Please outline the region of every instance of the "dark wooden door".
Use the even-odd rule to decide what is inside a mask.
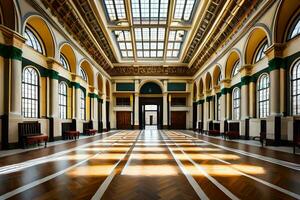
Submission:
[[[129,111],[120,111],[116,113],[117,115],[117,129],[131,129],[131,112]]]
[[[172,111],[171,114],[171,129],[186,129],[186,112],[184,111]]]

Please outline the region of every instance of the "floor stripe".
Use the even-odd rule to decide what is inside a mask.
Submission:
[[[101,151],[94,155],[78,163],[56,173],[50,175],[41,179],[35,181],[20,187],[2,195],[0,197],[1,200],[3,199],[4,200],[9,198],[36,186],[41,184],[54,178],[65,173],[86,162],[96,157],[102,153],[107,152],[107,150],[103,150],[105,151]],[[120,139],[110,145],[112,146],[120,141],[122,139]],[[127,135],[133,132],[129,132]],[[124,135],[122,138],[125,137]]]
[[[300,164],[290,162],[282,160],[256,154],[233,148],[227,147],[220,145],[201,139],[191,136],[183,132],[180,132],[183,134],[188,136],[189,137],[194,138],[202,142],[212,145],[216,147],[222,148],[222,149],[240,154],[258,159],[264,161],[274,164],[275,164],[288,168],[298,171],[300,171]]]
[[[123,131],[116,133],[113,135],[88,143],[82,145],[66,150],[56,153],[46,156],[41,157],[34,159],[29,160],[15,164],[0,167],[0,175],[7,174],[15,172],[34,166],[41,164],[47,163],[48,162],[52,162],[52,161],[57,159],[57,157],[61,156],[70,152],[75,151],[81,148],[88,147],[86,146],[92,145],[96,143],[104,141],[114,136],[121,134]]]
[[[168,139],[172,141],[172,143],[176,145],[176,146],[187,159],[194,165],[195,165],[198,170],[209,180],[217,187],[223,192],[230,198],[234,200],[238,200],[240,199],[236,196],[225,187],[221,184],[214,178],[207,173],[201,166],[188,156],[182,148],[167,135]]]
[[[300,199],[300,195],[285,189],[273,184],[263,180],[251,175],[245,173],[231,166],[228,166],[231,168],[241,175],[245,176],[256,181],[265,185],[271,188],[281,192],[294,198],[299,199]],[[207,155],[219,161],[220,162],[224,163],[228,165],[232,165],[233,164],[229,162],[213,156]],[[191,142],[195,144],[196,146],[200,146],[198,144],[191,140]]]
[[[199,185],[186,169],[185,170],[184,166],[180,160],[176,158],[176,157],[171,149],[170,149],[168,144],[166,143],[164,135],[159,131],[162,137],[164,142],[172,156],[176,162],[180,169],[187,179],[200,199],[204,200],[209,199],[205,193],[201,188]]]
[[[100,186],[94,195],[91,199],[92,200],[97,200],[101,199],[108,187],[111,182],[117,173],[116,170],[118,166],[127,155],[129,151],[130,152],[131,152],[139,138],[142,132],[140,132],[135,141],[132,145],[120,160],[115,164],[113,168],[110,172],[109,174],[110,174]],[[129,160],[128,160],[125,166],[126,166]]]

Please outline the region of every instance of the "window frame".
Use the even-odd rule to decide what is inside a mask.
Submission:
[[[291,40],[300,36],[300,29],[299,27],[299,31],[296,35],[292,36],[292,34],[299,23],[300,26],[300,13],[291,24],[291,25],[288,30],[287,39],[287,41]]]
[[[81,66],[80,68],[80,76],[82,79],[83,80],[88,83],[88,77],[86,72]]]
[[[260,61],[264,58],[266,57],[265,52],[265,51],[268,47],[268,42],[267,38],[266,38],[262,40],[256,49],[255,52],[254,56],[253,61],[254,64],[259,62]],[[258,58],[259,56],[259,60]]]
[[[241,108],[241,92],[239,87],[235,87],[232,92],[232,119],[235,120],[240,120]],[[238,97],[235,96],[235,92],[238,91]],[[236,105],[238,101],[238,106],[236,106]]]
[[[232,69],[231,74],[231,78],[232,78],[238,75],[238,74],[240,70],[240,59],[239,59],[236,61],[235,62]]]
[[[40,114],[40,75],[37,69],[31,66],[28,66],[23,69],[22,73],[21,92],[21,113],[24,118],[39,118]],[[27,69],[32,69],[36,76],[36,84],[29,82],[25,82],[25,78],[24,78],[26,70],[29,70]],[[33,112],[33,109],[27,108],[26,108],[25,104],[26,106],[26,99],[28,105],[28,102],[32,105],[33,102],[36,102],[36,112]],[[26,87],[27,84],[27,88],[31,87],[31,96],[29,97],[25,97],[26,93],[28,93],[28,90],[27,92],[24,90]],[[35,87],[36,91],[36,98],[32,97],[32,92]]]
[[[294,116],[299,116],[300,114],[300,91],[299,93],[294,95],[293,93],[294,87],[293,88],[293,83],[295,80],[297,84],[296,87],[295,91],[300,90],[300,89],[297,88],[300,88],[300,73],[299,73],[298,77],[294,78],[294,73],[293,73],[295,68],[296,68],[300,71],[300,59],[298,59],[291,65],[290,78],[290,91],[291,109],[291,115]],[[294,107],[294,98],[295,96],[298,100],[298,103],[296,105],[296,110],[299,110],[299,112],[294,113],[295,108]]]
[[[66,55],[65,57],[63,53],[60,53],[60,62],[62,66],[65,70],[70,71],[70,65],[68,59],[67,60]],[[61,61],[64,60],[64,62]],[[64,65],[65,62],[66,65]]]
[[[87,120],[86,119],[86,97],[85,92],[84,90],[80,88],[80,119],[83,121]]]
[[[269,74],[265,73],[263,73],[259,78],[257,82],[257,100],[258,117],[263,119],[267,118],[270,114],[270,78]],[[264,78],[267,78],[268,80],[267,86],[262,88],[261,88],[262,82]],[[267,98],[261,99],[261,95],[263,94],[266,95]],[[267,111],[262,113],[262,108],[263,107],[263,110],[265,110]],[[260,105],[264,105],[262,106]],[[265,107],[266,105],[266,109]]]
[[[62,119],[68,119],[68,85],[63,81],[59,83],[59,88],[58,92],[59,96],[59,118]],[[61,88],[63,85],[65,88],[66,93],[62,93]],[[65,102],[67,103],[64,104],[61,102],[62,98],[65,98]],[[62,108],[64,108],[64,112],[62,117],[62,115]]]
[[[43,54],[41,55],[46,55],[45,46],[43,42],[43,41],[40,36],[31,26],[27,25],[26,24],[24,31],[24,36],[26,39],[26,40],[25,44],[31,48],[38,53]],[[32,45],[32,46],[27,43],[27,39],[28,40],[33,44],[33,39],[35,43],[39,45],[36,46],[39,46],[41,50],[42,51],[40,51],[33,46],[35,45]],[[34,38],[30,37],[30,36],[27,32],[28,30],[30,33],[33,37]],[[27,37],[28,35],[28,39]]]

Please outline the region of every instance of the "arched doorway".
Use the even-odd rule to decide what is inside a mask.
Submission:
[[[157,83],[153,82],[147,82],[140,88],[139,107],[139,128],[144,130],[146,126],[156,126],[158,130],[159,129],[162,129],[163,119],[163,103],[162,90],[160,86]]]

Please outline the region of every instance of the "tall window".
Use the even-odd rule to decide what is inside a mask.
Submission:
[[[295,21],[291,27],[291,28],[288,35],[288,39],[291,39],[299,35],[300,35],[300,17],[299,15],[296,21]]]
[[[236,87],[237,88],[234,88],[232,96],[233,108],[233,120],[239,120],[240,118],[240,89]]]
[[[39,77],[37,72],[34,68],[30,67],[28,67],[24,69],[22,76],[22,114],[24,117],[31,118],[37,118],[39,109],[38,110],[39,102]]]
[[[85,71],[84,71],[82,67],[80,67],[80,74],[81,78],[87,82],[87,76]]]
[[[269,76],[268,74],[264,74],[259,78],[258,85],[258,102],[259,114],[259,118],[266,118],[269,114]]]
[[[217,120],[219,121],[220,120],[221,110],[221,98],[219,97],[217,97]]]
[[[60,61],[64,69],[68,70],[69,72],[69,65],[68,61],[64,55],[62,54],[60,54]]]
[[[86,103],[85,92],[82,90],[80,90],[80,118],[81,120],[85,120],[86,108]]]
[[[234,65],[232,71],[231,77],[233,77],[237,75],[240,69],[240,62],[241,61],[237,60]]]
[[[266,50],[268,46],[267,40],[264,40],[262,43],[257,49],[255,56],[254,63],[256,63],[261,60],[265,57],[265,53],[264,53]]]
[[[66,83],[62,82],[59,85],[59,115],[61,119],[66,119],[67,117],[67,87]]]
[[[41,43],[41,40],[39,39],[38,34],[35,33],[34,30],[28,27],[25,27],[25,32],[26,44],[31,47],[36,51],[42,54],[44,53],[43,50]]]
[[[292,70],[291,79],[291,86],[292,92],[291,90],[292,100],[292,114],[295,115],[300,115],[300,60],[293,66]]]
[[[217,80],[217,85],[219,85],[220,84],[222,79],[221,72],[220,73]]]

